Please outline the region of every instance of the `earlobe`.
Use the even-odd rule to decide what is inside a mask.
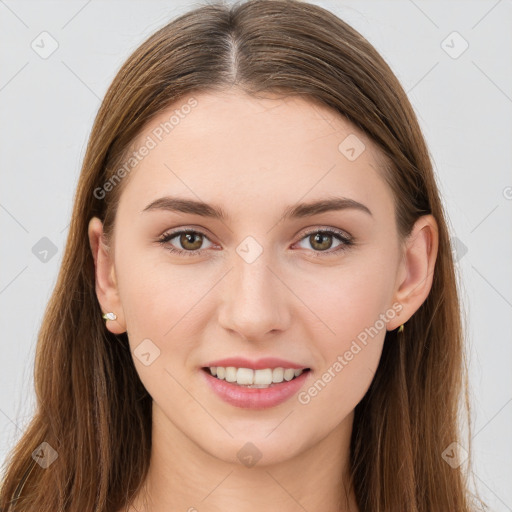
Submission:
[[[424,215],[417,220],[406,242],[394,300],[402,305],[401,315],[388,323],[387,329],[392,330],[404,323],[413,316],[429,295],[433,281],[435,262],[437,258],[438,244],[438,228],[437,223],[432,215]]]
[[[124,316],[117,286],[114,264],[110,250],[103,241],[103,226],[101,220],[96,217],[92,217],[89,223],[88,232],[89,241],[94,261],[95,273],[95,286],[96,294],[102,310],[102,314],[109,313],[115,313],[109,317],[105,319],[107,328],[114,334],[120,334],[126,331]]]

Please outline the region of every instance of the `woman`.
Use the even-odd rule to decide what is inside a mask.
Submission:
[[[255,0],[230,7],[220,4],[201,6],[169,23],[144,42],[125,63],[110,87],[98,113],[85,156],[61,271],[40,332],[36,357],[37,413],[11,455],[0,497],[0,510],[35,511],[161,512],[171,510],[390,511],[474,511],[464,472],[469,462],[457,451],[464,445],[457,429],[457,411],[466,377],[459,304],[447,226],[426,145],[411,106],[395,75],[368,41],[332,13],[303,1]]]

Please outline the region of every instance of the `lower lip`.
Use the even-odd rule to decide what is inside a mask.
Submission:
[[[201,370],[208,384],[217,395],[226,402],[236,407],[250,409],[264,409],[276,406],[284,402],[297,393],[308,377],[310,371],[305,371],[299,376],[289,381],[284,381],[267,388],[249,388],[231,383],[217,378],[213,376],[207,371]]]

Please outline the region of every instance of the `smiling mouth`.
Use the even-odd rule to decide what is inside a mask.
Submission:
[[[258,388],[263,389],[278,386],[281,384],[289,382],[297,378],[304,373],[310,371],[310,368],[299,369],[283,368],[282,367],[261,369],[255,370],[248,368],[222,367],[204,367],[201,369],[211,376],[219,380],[224,380],[232,385],[248,388]]]

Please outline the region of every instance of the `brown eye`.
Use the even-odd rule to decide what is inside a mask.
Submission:
[[[180,235],[179,240],[182,248],[189,250],[199,250],[203,242],[203,235],[199,233],[195,232],[185,232]]]
[[[309,240],[312,247],[317,250],[322,251],[329,249],[332,245],[332,235],[328,234],[324,234],[323,232],[318,232],[309,236]]]
[[[349,235],[341,231],[330,229],[317,229],[317,230],[306,233],[299,243],[299,245],[306,243],[310,246],[313,255],[318,256],[325,254],[326,255],[334,255],[349,248],[350,246],[354,245],[354,239]],[[337,242],[337,244],[333,246],[333,242]],[[309,247],[301,246],[305,248]]]
[[[159,240],[159,243],[172,253],[180,255],[192,256],[202,254],[206,249],[201,247],[205,241],[209,242],[211,247],[213,245],[209,240],[207,236],[200,232],[193,230],[182,230],[164,234]]]

